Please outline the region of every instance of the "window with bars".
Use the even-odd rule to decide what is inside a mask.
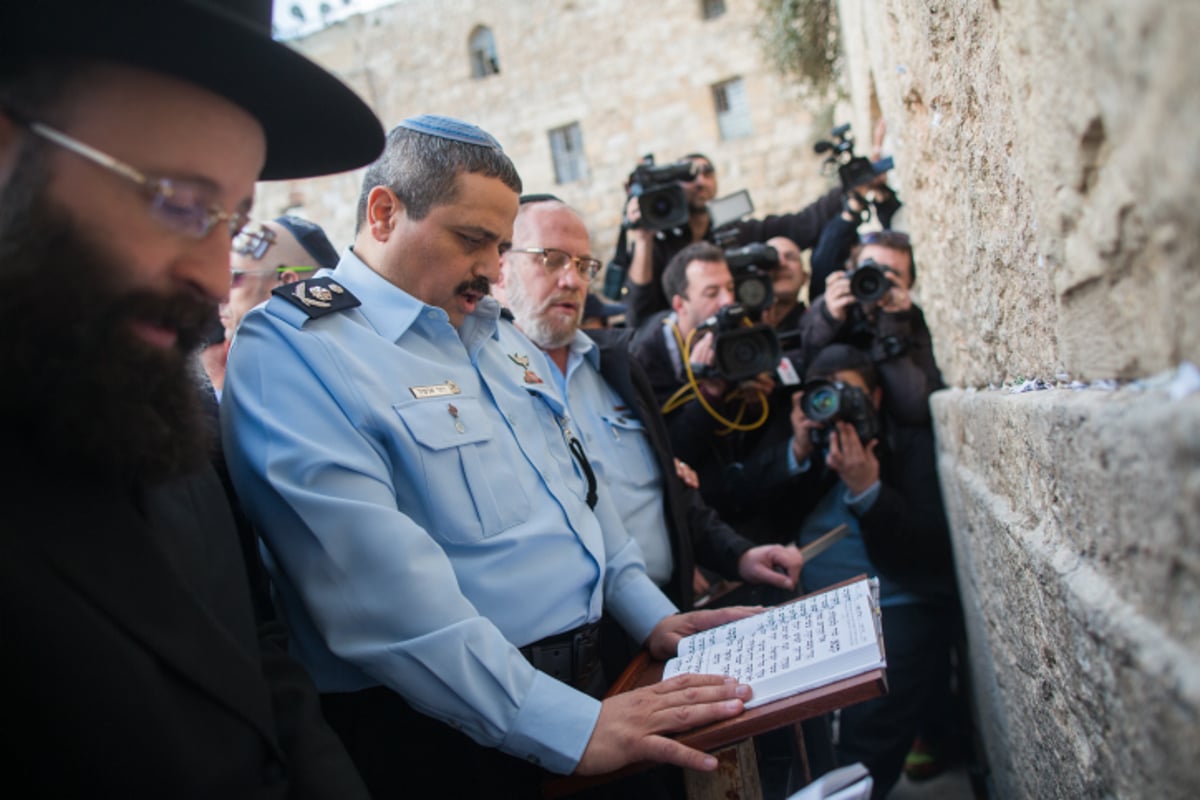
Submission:
[[[557,184],[563,184],[582,179],[587,176],[587,164],[584,152],[580,126],[578,122],[548,131]]]
[[[724,0],[701,0],[701,11],[703,19],[713,19],[721,16],[725,14],[726,9]]]
[[[753,132],[744,84],[741,78],[735,78],[713,85],[712,90],[721,140],[727,140],[741,138],[751,135]]]
[[[469,54],[472,77],[477,79],[500,73],[494,37],[490,29],[484,26],[480,26],[473,31],[469,40]]]

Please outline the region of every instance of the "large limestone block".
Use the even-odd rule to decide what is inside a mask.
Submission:
[[[1161,380],[1113,391],[1059,389],[1021,394],[948,390],[934,396],[942,481],[954,537],[968,626],[975,691],[999,797],[1189,797],[1200,784],[1200,761],[1195,758],[1200,724],[1200,392],[1173,398]]]

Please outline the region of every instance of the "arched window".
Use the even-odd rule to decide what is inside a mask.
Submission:
[[[500,72],[494,37],[490,29],[485,26],[477,26],[469,38],[469,52],[472,78],[483,78]]]

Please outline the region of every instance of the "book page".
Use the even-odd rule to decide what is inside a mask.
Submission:
[[[877,579],[866,579],[767,610],[757,615],[690,636],[680,641],[677,657],[666,662],[663,679],[684,673],[719,674],[734,678],[755,688],[748,708],[884,665],[879,623]]]

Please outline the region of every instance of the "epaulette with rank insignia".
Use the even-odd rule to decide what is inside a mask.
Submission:
[[[361,301],[331,277],[319,277],[282,285],[275,288],[272,293],[292,303],[304,311],[310,318],[314,319],[333,313],[361,305]]]

